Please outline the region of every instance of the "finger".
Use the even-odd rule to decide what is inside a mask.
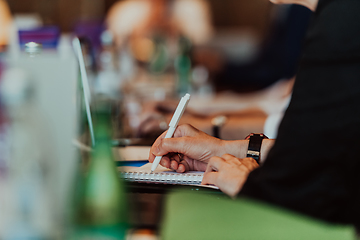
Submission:
[[[173,162],[176,164],[177,163],[180,161],[178,154],[174,153],[170,153],[168,154],[163,156],[160,162],[160,166],[161,165],[167,168],[175,170],[177,169],[177,165],[174,165]]]
[[[178,172],[185,172],[190,170],[190,167],[187,161],[183,160],[182,160],[179,165],[177,173]]]
[[[215,156],[216,157],[211,157],[207,166],[206,172],[212,172],[213,170],[218,171],[222,168],[223,164],[225,164],[225,160],[223,158]]]
[[[162,133],[155,141],[150,149],[149,156],[149,162],[153,162],[156,156],[160,156],[162,155],[158,155],[154,153],[158,152],[159,145],[162,140],[165,136],[167,132],[168,131],[166,131]]]
[[[165,131],[157,138],[153,144],[153,146],[157,146],[162,140],[163,139],[165,138],[167,131],[168,130]]]
[[[149,162],[150,162],[152,163],[156,157],[157,156],[162,156],[164,155],[154,154],[158,151],[153,149],[155,149],[155,148],[153,145],[150,149],[149,154],[149,159],[148,157]]]
[[[225,154],[221,156],[223,157],[222,158],[228,161],[235,159],[237,159],[237,160],[239,159],[234,156],[230,154]]]
[[[252,158],[246,158],[242,159],[234,157],[234,156],[229,154],[225,154],[221,157],[224,159],[229,163],[233,163],[232,162],[238,165],[241,164],[246,167],[249,171],[252,171],[258,167],[259,167],[259,164]]]
[[[189,149],[190,148],[189,143],[190,142],[188,137],[181,137],[177,138],[165,138],[160,140],[158,145],[153,148],[152,147],[153,153],[153,154],[158,155],[164,155],[168,153],[180,153],[186,155],[186,151],[187,153]]]
[[[186,171],[189,171],[190,170],[188,162],[184,160],[184,156],[182,154],[178,153],[177,152],[175,159],[176,157],[176,163],[174,163],[174,166],[178,165],[176,169],[173,169],[180,173],[182,173]]]
[[[207,184],[215,185],[216,187],[217,183],[216,185],[219,175],[219,173],[217,172],[205,172],[201,183],[203,185],[209,185]]]
[[[176,171],[178,169],[179,165],[179,163],[177,161],[173,160],[171,162],[170,168]]]
[[[259,165],[255,160],[256,159],[250,158],[245,158],[240,160],[243,165],[247,167],[250,171],[252,171],[260,166]]]
[[[170,163],[170,169],[177,171],[176,170],[178,169],[180,160],[181,160],[179,154],[175,153],[169,153],[168,155],[172,156],[170,158],[171,162]]]
[[[167,168],[170,168],[170,161],[169,157],[165,156],[163,156],[160,162],[160,165]]]
[[[187,166],[188,166],[186,162],[184,161],[183,163],[179,164],[179,166],[177,170],[175,171],[179,173],[185,173],[183,172],[189,171]]]
[[[180,162],[181,160],[181,159],[178,153],[174,153],[172,152],[165,155],[168,156],[171,161],[173,161]]]
[[[160,163],[163,166],[168,167],[170,166],[170,160],[171,156],[170,158],[169,154],[165,155],[160,156],[163,158],[161,158]],[[154,162],[156,156],[152,154],[150,154],[149,158],[149,162],[152,163]],[[169,164],[165,164],[168,162]]]

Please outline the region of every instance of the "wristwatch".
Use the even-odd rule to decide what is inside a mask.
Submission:
[[[249,143],[246,157],[251,157],[257,161],[259,164],[260,162],[260,151],[263,139],[268,139],[268,137],[262,133],[251,133],[245,138],[246,140],[249,139]]]

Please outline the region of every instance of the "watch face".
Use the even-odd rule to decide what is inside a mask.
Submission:
[[[248,150],[247,153],[247,157],[255,157],[253,156],[257,157],[261,154],[259,153],[261,152]]]

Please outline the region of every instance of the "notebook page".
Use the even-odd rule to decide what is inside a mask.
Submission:
[[[121,172],[135,172],[150,173],[151,171],[151,169],[152,163],[148,163],[140,167],[118,167],[118,170]],[[155,173],[167,173],[180,174],[184,174],[182,173],[177,173],[174,171],[170,169],[164,167],[160,165],[158,165],[158,166],[154,172]],[[188,173],[203,174],[203,172],[199,171],[188,171],[190,172],[185,172]]]
[[[194,185],[213,188],[218,189],[218,188],[213,186],[201,185],[202,180],[204,172],[196,171],[191,171],[184,173],[178,173],[170,169],[163,167],[159,165],[154,173],[150,173],[151,169],[152,163],[148,163],[141,167],[119,167],[119,172],[120,170],[121,177],[128,181],[143,182],[156,183],[171,184]]]

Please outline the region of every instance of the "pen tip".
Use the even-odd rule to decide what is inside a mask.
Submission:
[[[153,173],[152,169],[150,173],[150,174]]]

